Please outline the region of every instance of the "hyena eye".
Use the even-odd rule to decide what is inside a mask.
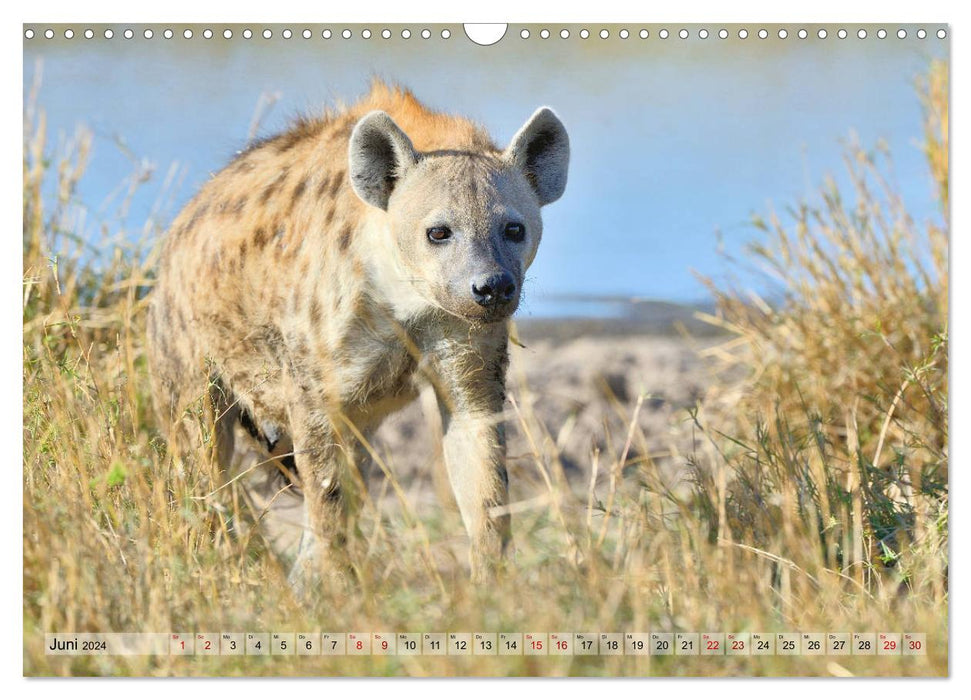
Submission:
[[[427,229],[426,234],[429,240],[435,243],[443,242],[452,237],[452,231],[446,226],[438,226]]]
[[[505,226],[504,234],[507,239],[514,242],[520,242],[524,240],[525,236],[525,228],[523,224],[517,223],[510,223]]]

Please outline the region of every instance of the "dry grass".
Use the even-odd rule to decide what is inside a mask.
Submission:
[[[205,454],[181,472],[167,453],[151,415],[144,352],[145,296],[151,286],[152,255],[125,242],[157,239],[158,227],[150,220],[140,232],[110,223],[94,226],[74,195],[91,147],[85,132],[55,147],[48,142],[42,113],[27,110],[24,147],[24,664],[26,674],[239,675],[568,675],[940,675],[947,672],[947,67],[935,64],[922,86],[927,116],[927,156],[941,195],[943,224],[922,224],[909,219],[882,158],[851,146],[846,157],[854,188],[850,200],[832,184],[823,189],[819,206],[799,205],[784,218],[758,222],[764,233],[754,255],[780,277],[779,295],[771,302],[718,289],[719,323],[733,331],[732,339],[709,352],[745,381],[721,382],[680,426],[689,439],[672,443],[689,469],[672,474],[650,459],[636,421],[642,398],[615,407],[633,428],[608,438],[609,450],[592,455],[584,485],[568,484],[556,454],[558,426],[546,426],[533,414],[530,387],[514,382],[511,417],[532,442],[532,462],[512,475],[523,498],[514,523],[516,563],[498,584],[486,590],[472,589],[460,560],[464,545],[457,513],[445,506],[418,513],[393,478],[388,482],[398,499],[362,498],[350,536],[360,579],[352,592],[321,590],[310,605],[296,600],[286,585],[285,568],[242,523],[248,517],[230,500],[211,496],[212,464]],[[244,658],[52,658],[42,652],[46,631],[247,631],[915,631],[928,633],[928,657],[838,657]]]

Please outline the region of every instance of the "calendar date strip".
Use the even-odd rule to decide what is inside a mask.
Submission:
[[[926,656],[926,633],[864,632],[860,633],[834,632],[717,633],[713,632],[598,632],[576,633],[554,632],[443,633],[363,632],[330,633],[268,632],[170,633],[47,633],[44,638],[46,655],[74,656],[95,655],[130,656],[434,656],[866,656]]]

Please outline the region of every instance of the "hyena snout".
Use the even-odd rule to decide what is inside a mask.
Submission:
[[[502,271],[480,276],[471,283],[472,295],[477,304],[483,307],[497,310],[516,301],[518,297],[518,287],[514,278],[508,271]]]

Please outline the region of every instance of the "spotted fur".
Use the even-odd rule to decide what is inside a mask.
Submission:
[[[149,349],[158,414],[166,426],[178,426],[189,402],[207,393],[216,417],[220,459],[228,470],[273,460],[300,484],[291,512],[302,512],[302,534],[295,577],[321,566],[326,571],[346,569],[343,530],[346,511],[341,483],[349,461],[361,454],[361,440],[389,414],[414,399],[423,381],[435,386],[445,426],[444,454],[471,543],[472,577],[485,578],[507,545],[509,530],[502,422],[507,338],[505,320],[516,308],[525,271],[534,258],[542,230],[539,207],[559,197],[565,186],[569,147],[565,129],[549,109],[540,109],[502,151],[481,128],[465,118],[432,112],[403,90],[377,82],[361,101],[300,122],[284,133],[251,146],[206,184],[173,222],[164,246],[150,308]],[[497,270],[507,272],[516,296],[502,306],[483,304],[474,281]],[[426,229],[441,223],[455,233],[445,246],[429,241]],[[513,219],[528,232],[523,241],[513,241],[504,233]]]

